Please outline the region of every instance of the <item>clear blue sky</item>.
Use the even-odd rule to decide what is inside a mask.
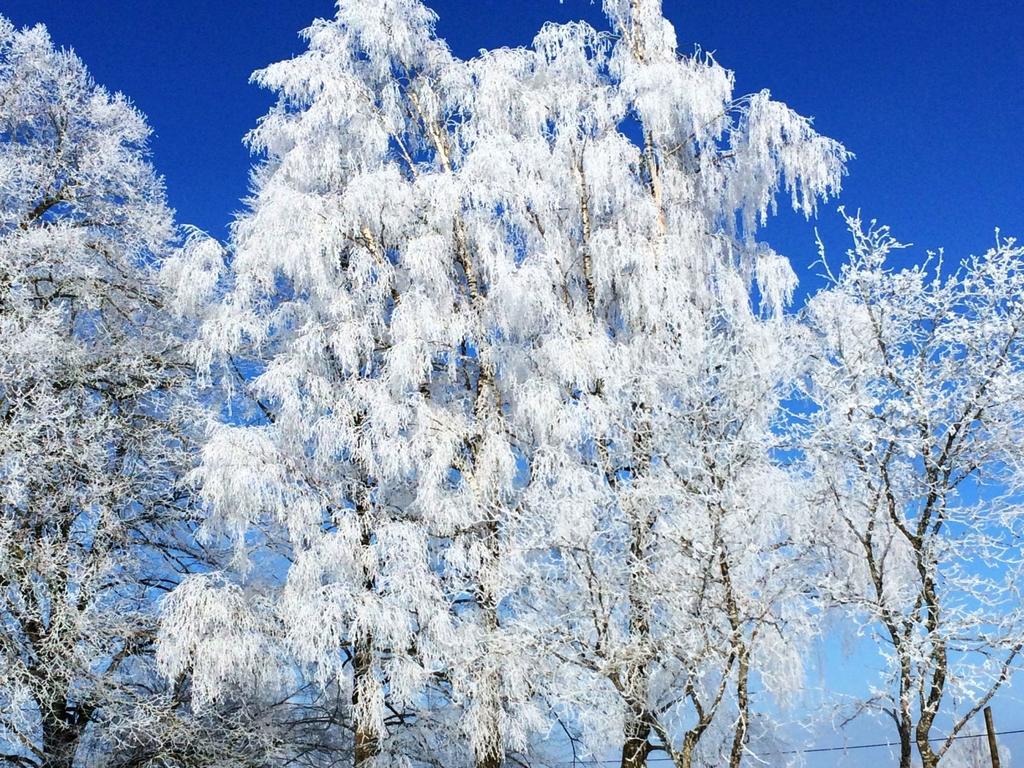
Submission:
[[[699,43],[737,73],[739,92],[767,88],[802,113],[814,116],[819,130],[844,142],[856,154],[841,202],[892,225],[896,235],[923,248],[945,247],[952,257],[987,248],[997,225],[1007,234],[1024,235],[1024,12],[1014,0],[943,0],[835,2],[816,0],[664,0],[666,13],[675,23],[683,48]],[[75,48],[102,84],[128,94],[148,116],[155,130],[154,155],[180,219],[221,236],[246,189],[250,159],[240,139],[272,102],[270,95],[247,83],[250,71],[302,51],[296,32],[316,17],[333,14],[331,0],[6,0],[0,10],[18,25],[44,21],[58,44]],[[583,18],[602,25],[599,5],[586,0],[434,0],[442,33],[458,55],[469,56],[482,47],[527,44],[543,21]],[[811,227],[785,216],[765,233],[774,246],[791,257],[807,288],[815,283],[807,268],[815,258]],[[832,207],[823,211],[818,224],[836,258],[847,243]]]

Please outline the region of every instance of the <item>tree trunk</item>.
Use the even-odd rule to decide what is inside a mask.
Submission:
[[[502,755],[502,751],[499,743],[492,743],[484,755],[478,756],[476,762],[476,768],[500,768],[503,760]]]
[[[738,654],[737,683],[737,704],[739,712],[731,748],[729,768],[740,768],[747,737],[749,721],[749,657],[748,650],[745,644],[741,644]]]
[[[42,621],[34,617],[24,622],[24,631],[36,658],[30,669],[38,686],[37,701],[40,712],[40,724],[43,761],[40,768],[71,768],[84,719],[77,716],[67,694],[69,683],[54,678],[72,661],[64,655],[74,643],[74,637],[58,645],[52,638],[53,627],[44,625]],[[54,595],[63,595],[67,589],[66,580],[60,578],[57,585],[51,583],[48,594],[52,602]],[[38,595],[32,591],[30,598],[33,615],[42,612]]]
[[[647,712],[648,678],[648,662],[650,631],[650,603],[646,587],[649,574],[647,562],[648,538],[654,525],[653,513],[646,507],[633,504],[625,509],[631,520],[631,538],[628,559],[630,572],[629,591],[629,636],[639,656],[628,663],[624,679],[620,681],[620,690],[629,709],[624,729],[624,739],[621,757],[621,768],[638,768],[645,765],[650,750],[651,722]],[[638,403],[633,406],[639,421],[633,435],[634,479],[645,476],[650,466],[651,444],[649,413],[645,404]]]
[[[919,735],[917,739],[917,743],[922,763],[922,768],[937,768],[939,762],[939,758],[932,749],[931,745],[926,736]]]
[[[476,768],[500,768],[503,762],[504,752],[500,719],[502,713],[501,690],[501,679],[497,661],[489,652],[484,662],[486,679],[483,687],[485,698],[481,705],[487,709],[485,720],[485,747],[476,755],[475,762]],[[479,586],[478,599],[487,633],[492,636],[499,631],[500,625],[496,596],[486,586]],[[496,563],[499,554],[497,524],[491,520],[486,527],[486,540],[489,552]]]
[[[749,664],[750,648],[744,639],[743,622],[731,577],[731,570],[727,549],[716,533],[719,549],[719,564],[728,615],[737,662],[737,699],[738,717],[735,728],[730,753],[729,768],[740,768],[747,735],[749,720]]]
[[[475,757],[475,768],[500,768],[504,759],[504,752],[500,721],[502,707],[499,690],[500,685],[499,672],[493,668],[486,671],[487,676],[482,687],[486,692],[479,705],[487,711],[483,721],[483,748],[477,750]],[[488,659],[488,664],[494,660]]]
[[[900,757],[899,768],[912,768],[912,736],[911,727],[909,722],[901,722],[898,727],[898,731],[900,740]]]
[[[644,717],[643,712],[632,711],[628,717],[625,728],[623,745],[620,764],[621,768],[642,768],[646,765],[646,761],[651,749],[649,738],[651,730]]]
[[[944,695],[947,672],[948,658],[946,644],[939,632],[940,624],[940,610],[939,599],[936,592],[934,572],[935,564],[926,558],[925,553],[918,548],[918,567],[922,580],[923,588],[922,592],[927,610],[925,626],[932,645],[929,661],[933,667],[927,695],[923,702],[916,729],[916,740],[923,768],[936,768],[939,762],[939,756],[933,750],[929,738],[932,726],[937,715]]]
[[[639,647],[640,658],[629,662],[624,678],[621,682],[621,690],[626,699],[628,711],[624,729],[624,738],[621,756],[621,768],[638,768],[645,765],[647,757],[651,749],[650,738],[652,730],[646,704],[648,689],[646,647],[650,631],[647,601],[643,590],[645,542],[647,533],[651,526],[651,520],[645,520],[642,524],[634,525],[630,556],[632,574],[630,581],[630,604],[631,612],[629,626],[631,640]]]
[[[71,768],[77,749],[78,731],[68,719],[65,701],[61,700],[53,703],[43,711],[41,724],[44,761],[41,768]]]
[[[365,722],[359,713],[360,688],[363,683],[372,673],[372,644],[369,638],[362,638],[355,643],[353,653],[353,682],[352,703],[354,714],[354,768],[362,768],[370,763],[379,751],[379,740],[374,732]]]
[[[371,634],[367,633],[355,638],[353,644],[353,679],[352,702],[354,726],[354,768],[362,768],[368,765],[379,752],[380,746],[378,735],[366,721],[360,710],[360,698],[361,690],[373,673],[373,639]],[[361,545],[365,553],[372,545],[371,523],[369,519],[370,501],[369,483],[364,480],[362,491],[363,497],[358,501],[357,511],[362,529]],[[373,575],[364,564],[363,587],[369,593],[375,592],[375,585]]]

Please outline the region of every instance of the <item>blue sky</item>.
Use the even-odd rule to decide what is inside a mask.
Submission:
[[[840,203],[891,225],[897,237],[920,246],[900,258],[921,259],[924,249],[944,246],[953,258],[983,250],[992,242],[994,228],[1024,236],[1024,13],[1010,0],[943,0],[832,2],[817,0],[664,0],[666,14],[674,21],[684,50],[698,43],[736,73],[739,93],[766,88],[798,111],[815,117],[818,130],[845,143],[855,154]],[[241,138],[273,102],[271,95],[247,83],[252,70],[302,51],[297,32],[314,18],[333,14],[333,0],[4,0],[0,11],[19,25],[45,22],[57,44],[76,48],[99,82],[127,94],[151,119],[155,165],[165,177],[178,218],[222,237],[247,188],[250,158]],[[600,7],[587,0],[434,0],[442,34],[459,56],[470,56],[483,47],[527,44],[544,21],[584,18],[602,26]],[[791,258],[806,290],[818,284],[810,265],[816,258],[812,225],[793,215],[783,215],[764,232],[766,239]],[[824,207],[817,223],[836,260],[847,244],[834,204]],[[857,679],[857,657],[844,661],[827,648],[829,672],[814,682]],[[845,763],[832,754],[808,765],[865,765],[879,756],[858,753]],[[1005,706],[1001,727],[1019,727],[1013,706]],[[1009,744],[1024,752],[1024,740]]]

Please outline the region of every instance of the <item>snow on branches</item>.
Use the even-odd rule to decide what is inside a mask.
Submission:
[[[568,711],[566,727],[589,737],[628,732],[623,765],[639,766],[655,746],[684,764],[719,747],[738,762],[750,727],[749,675],[793,651],[763,627],[777,619],[800,625],[793,587],[803,531],[791,531],[783,513],[792,503],[784,475],[770,460],[778,402],[792,373],[782,312],[795,282],[787,261],[755,241],[755,232],[783,190],[805,215],[838,190],[847,152],[765,93],[736,99],[730,74],[707,56],[677,54],[673,32],[656,3],[608,4],[613,36],[580,24],[544,26],[531,48],[489,51],[463,62],[434,35],[434,15],[412,0],[340,2],[336,18],[308,28],[309,51],[253,76],[280,98],[248,139],[265,156],[247,212],[234,224],[227,294],[202,331],[222,368],[245,367],[247,394],[262,405],[253,423],[215,426],[196,477],[211,511],[207,526],[250,548],[254,536],[281,541],[291,564],[272,596],[285,647],[316,678],[341,681],[353,703],[356,765],[395,762],[416,729],[445,728],[420,742],[468,742],[476,766],[498,766],[508,754],[524,753]],[[249,677],[250,659],[227,665],[209,657],[220,645],[183,642],[179,635],[201,631],[205,588],[191,601],[185,587],[169,606],[166,667],[218,670],[199,690],[226,693]],[[242,567],[223,577],[229,592],[248,583]],[[750,303],[755,278],[766,307],[763,318]],[[571,712],[580,695],[594,702],[594,712]],[[710,728],[718,746],[697,745]]]
[[[173,586],[177,564],[188,558],[186,508],[176,485],[189,461],[186,410],[192,377],[176,355],[173,330],[164,309],[154,263],[166,250],[174,231],[162,184],[148,161],[146,120],[124,97],[97,87],[73,52],[55,50],[42,26],[18,31],[0,17],[0,547],[0,756],[18,765],[70,766],[77,760],[93,765],[125,746],[118,733],[97,726],[158,705],[139,686],[162,689],[152,661],[156,594]]]
[[[824,541],[822,560],[829,566],[823,588],[825,596],[848,612],[855,625],[882,638],[885,660],[880,690],[873,703],[895,721],[901,744],[901,766],[908,768],[915,745],[926,768],[937,765],[957,735],[987,703],[1017,665],[1024,643],[1024,614],[1020,592],[1024,568],[1021,544],[1024,437],[1024,299],[1024,250],[1012,240],[1000,238],[984,256],[968,259],[952,271],[941,261],[895,272],[887,260],[901,246],[884,226],[865,227],[859,217],[847,216],[854,245],[831,287],[812,299],[807,309],[808,327],[815,333],[805,391],[812,408],[807,418],[806,459],[829,534]],[[952,714],[945,741],[930,742],[937,716]],[[958,704],[953,714],[944,707],[951,699]]]

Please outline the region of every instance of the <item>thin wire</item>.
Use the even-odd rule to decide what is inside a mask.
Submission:
[[[888,742],[883,743],[811,748],[799,750],[793,750],[772,754],[805,754],[844,751],[863,749],[898,746],[898,744]],[[953,737],[952,740],[983,738],[987,737],[987,734],[961,734]],[[1024,733],[1024,728],[996,732],[993,736],[1012,735]],[[949,737],[935,737],[929,739],[929,742],[944,742]]]
[[[825,753],[900,746],[896,743],[888,742],[878,743],[808,748],[768,753],[764,755],[783,755]],[[621,760],[581,760],[559,764],[563,766],[618,764]],[[1020,728],[995,732],[994,736],[1003,736],[1024,734],[1024,728]],[[988,734],[963,734],[954,736],[952,740],[958,740],[980,738],[985,738]],[[648,758],[647,763],[671,763],[672,759],[668,757]],[[944,742],[949,737],[934,737],[929,739],[929,742]]]

